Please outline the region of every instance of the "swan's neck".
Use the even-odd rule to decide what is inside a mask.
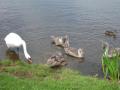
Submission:
[[[27,51],[26,43],[23,39],[22,42],[24,54],[27,60],[28,59],[29,59],[30,56]]]
[[[83,52],[79,49],[78,48],[78,53],[79,57],[83,57]]]
[[[63,48],[69,48],[70,47],[69,42],[67,39],[65,42],[65,47]]]
[[[59,38],[59,42],[62,43],[63,43],[63,39],[61,38]]]
[[[104,55],[107,56],[108,56],[109,48],[109,44],[107,44],[105,48],[105,50]]]

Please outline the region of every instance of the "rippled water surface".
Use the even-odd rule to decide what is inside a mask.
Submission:
[[[4,41],[4,37],[10,32],[15,32],[17,33],[26,40],[27,44],[28,51],[31,55],[34,63],[46,63],[48,57],[53,53],[60,51],[64,53],[64,51],[62,48],[56,47],[53,45],[51,45],[51,40],[50,36],[53,35],[69,35],[70,39],[70,43],[72,47],[80,48],[78,47],[84,48],[85,52],[85,58],[83,62],[82,62],[78,59],[73,58],[66,55],[64,56],[68,63],[68,65],[66,66],[79,71],[83,74],[87,75],[91,75],[95,74],[99,72],[99,66],[101,61],[102,49],[100,40],[104,40],[110,43],[110,45],[114,46],[115,47],[120,47],[120,0],[0,0],[0,59],[4,59],[6,58],[5,53],[7,49],[5,44]],[[117,32],[117,38],[115,39],[108,37],[105,36],[104,33],[106,30],[110,30]],[[25,60],[24,55],[21,50],[20,54],[20,58]]]

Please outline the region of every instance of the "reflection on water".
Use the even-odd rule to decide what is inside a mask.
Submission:
[[[15,61],[19,60],[19,55],[13,50],[8,49],[7,51],[6,49],[6,54],[7,58],[15,62]]]

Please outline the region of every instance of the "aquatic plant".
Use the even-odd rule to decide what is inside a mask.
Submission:
[[[108,54],[109,48],[105,48],[104,51],[102,58],[102,69],[104,74],[104,78],[109,78],[113,80],[119,80],[120,78],[120,57],[118,52],[116,51],[112,53],[113,55],[111,56],[114,56],[110,58]]]

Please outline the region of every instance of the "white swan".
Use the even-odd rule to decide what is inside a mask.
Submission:
[[[28,61],[28,63],[32,63],[31,56],[28,54],[26,46],[26,42],[17,34],[12,32],[13,33],[9,33],[4,39],[8,48],[20,48],[18,47],[23,46],[23,49],[25,57]]]

